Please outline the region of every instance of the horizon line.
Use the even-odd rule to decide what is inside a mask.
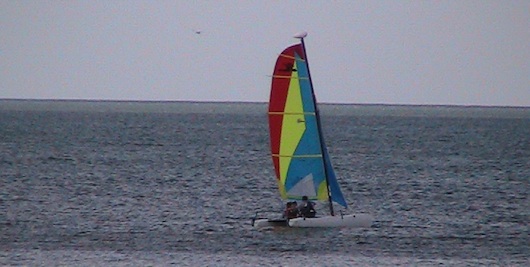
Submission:
[[[0,98],[0,101],[15,101],[58,102],[109,102],[124,103],[128,102],[133,103],[189,103],[220,104],[224,103],[229,104],[231,103],[236,104],[267,104],[267,101],[237,101],[215,100],[135,100],[113,99],[83,99],[79,98],[65,99],[31,98]],[[385,103],[351,103],[329,102],[318,102],[319,105],[345,105],[368,106],[383,106],[406,107],[404,106],[413,107],[451,107],[474,108],[530,108],[530,106],[504,105],[498,105],[458,104],[407,104]]]

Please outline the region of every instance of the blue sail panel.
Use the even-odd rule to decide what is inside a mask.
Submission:
[[[332,201],[333,201],[347,209],[347,204],[344,197],[342,193],[335,174],[326,148],[324,150],[324,161],[326,165],[326,167],[328,182],[329,189]]]
[[[316,105],[311,84],[309,78],[308,67],[305,61],[298,57],[297,58],[297,68],[298,76],[304,78],[299,80],[299,81],[304,112],[309,113],[315,113],[315,105]]]
[[[289,199],[300,199],[304,196],[307,196],[312,199],[318,199],[325,200],[327,196],[326,194],[322,194],[318,195],[320,186],[325,182],[325,174],[322,165],[322,159],[318,157],[301,157],[292,159],[289,169],[288,174],[289,179],[286,182],[285,186],[287,193]]]

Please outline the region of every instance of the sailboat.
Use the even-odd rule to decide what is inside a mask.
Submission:
[[[312,83],[304,41],[308,33],[302,32],[293,36],[301,42],[288,47],[278,56],[273,73],[268,112],[270,136],[271,153],[280,195],[283,200],[301,200],[305,196],[314,201],[326,202],[329,209],[329,215],[323,216],[318,215],[313,218],[298,217],[291,219],[284,218],[276,219],[257,219],[257,214],[253,221],[254,227],[279,226],[302,227],[370,227],[374,218],[368,214],[335,214],[334,203],[347,209],[347,203],[342,193],[331,163],[322,133],[322,128]]]

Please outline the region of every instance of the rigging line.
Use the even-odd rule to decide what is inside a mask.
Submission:
[[[282,157],[299,158],[322,158],[322,155],[318,154],[314,154],[300,155],[288,155],[272,154],[273,157]]]
[[[315,115],[315,112],[276,112],[270,111],[272,112],[268,112],[269,115]]]
[[[296,57],[284,54],[281,54],[278,56],[290,59],[293,59],[304,62],[305,60],[300,58],[296,58]]]
[[[276,75],[272,75],[272,78],[289,79],[307,80],[309,80],[309,78],[307,77],[294,77],[290,76]]]

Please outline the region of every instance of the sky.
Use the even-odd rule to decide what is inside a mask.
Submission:
[[[486,0],[440,1],[188,1],[181,0],[167,1],[18,1],[0,0],[0,99],[55,99],[169,101],[233,101],[268,102],[272,71],[278,54],[286,47],[297,42],[292,36],[299,31],[309,32],[305,41],[314,88],[319,102],[331,103],[427,105],[530,106],[530,1],[490,1]]]

